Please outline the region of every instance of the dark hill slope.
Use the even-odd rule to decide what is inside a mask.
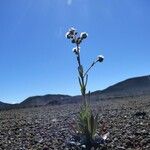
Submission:
[[[91,101],[102,99],[117,98],[117,97],[122,98],[126,97],[127,96],[149,95],[150,95],[150,76],[143,76],[141,77],[137,77],[128,79],[113,85],[105,89],[100,91],[96,91],[91,93]],[[59,104],[70,103],[81,102],[81,96],[72,96],[57,94],[50,94],[42,96],[37,96],[29,97],[19,104],[17,104],[13,105],[0,102],[0,109],[7,108],[34,107],[38,106],[51,105],[55,105]]]
[[[96,91],[92,94],[99,95],[101,95],[105,97],[108,96],[113,96],[111,97],[120,96],[120,97],[127,96],[135,96],[139,95],[150,94],[150,76],[144,76],[140,77],[137,77],[128,79],[113,85],[101,91]]]
[[[6,109],[10,108],[13,104],[4,103],[0,101],[0,111],[2,109]]]
[[[20,106],[25,107],[37,106],[48,105],[48,104],[52,105],[59,104],[63,103],[63,101],[69,98],[71,98],[71,96],[58,94],[55,95],[51,94],[47,94],[49,95],[40,96],[36,96],[30,97],[26,99],[22,102],[21,101]]]

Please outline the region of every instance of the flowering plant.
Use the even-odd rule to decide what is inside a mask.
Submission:
[[[97,56],[97,58],[90,66],[85,72],[82,63],[81,65],[80,52],[80,45],[84,39],[85,39],[89,36],[88,35],[86,32],[82,32],[78,37],[78,33],[75,28],[70,28],[68,32],[66,34],[66,38],[71,40],[72,43],[76,45],[76,47],[72,50],[76,56],[78,65],[78,78],[81,92],[82,96],[82,102],[83,102],[80,110],[79,113],[77,124],[77,133],[81,135],[85,139],[83,143],[86,147],[87,150],[89,146],[90,147],[91,147],[94,140],[97,129],[98,115],[98,114],[94,116],[90,106],[89,103],[88,99],[90,99],[90,91],[88,95],[86,92],[86,90],[88,79],[88,73],[93,66],[98,62],[102,62],[104,60],[104,56],[100,55]]]

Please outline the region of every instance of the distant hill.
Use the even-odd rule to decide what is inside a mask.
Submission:
[[[130,96],[146,95],[150,95],[150,76],[143,76],[141,77],[137,77],[128,79],[113,85],[103,90],[99,90],[91,93],[91,101],[96,100],[104,99],[104,100],[112,98],[116,98],[121,97],[119,98]],[[75,103],[81,101],[81,96],[73,96],[57,94],[50,94],[42,96],[37,96],[29,97],[19,104],[13,104],[15,105],[9,104],[5,104],[7,103],[0,102],[0,109],[13,108],[32,107],[48,105],[55,105],[69,103]]]
[[[22,106],[20,107],[27,107],[38,106],[49,105],[53,105],[60,104],[65,100],[71,98],[71,96],[67,95],[55,94],[57,95],[53,94],[47,94],[49,95],[40,96],[36,96],[30,97],[26,99],[18,105]]]
[[[96,95],[101,95],[103,97],[116,97],[121,96],[119,97],[130,96],[134,96],[141,95],[150,94],[150,76],[140,76],[142,77],[137,77],[128,79],[113,85],[101,91],[96,91],[92,93]]]
[[[7,109],[11,107],[12,105],[13,104],[4,103],[0,101],[0,109]]]

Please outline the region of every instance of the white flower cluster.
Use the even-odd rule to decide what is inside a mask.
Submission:
[[[74,37],[77,33],[75,28],[71,27],[67,33],[66,33],[65,37],[69,39],[73,39]]]
[[[71,27],[68,31],[65,36],[66,38],[71,40],[72,43],[76,44],[76,47],[71,50],[77,55],[80,53],[80,49],[79,45],[80,45],[82,41],[88,37],[88,34],[85,32],[81,32],[79,37],[78,35],[77,37],[78,33],[74,27]],[[95,63],[98,62],[103,62],[104,58],[104,56],[102,55],[98,55],[96,60]]]
[[[71,42],[76,44],[78,45],[84,40],[82,39],[86,39],[88,36],[89,35],[85,32],[82,32],[78,38],[77,35],[78,33],[75,28],[71,27],[68,32],[67,32],[65,36],[67,39],[71,39]]]

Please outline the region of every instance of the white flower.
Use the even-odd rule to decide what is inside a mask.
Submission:
[[[72,38],[73,39],[77,33],[75,28],[71,27],[67,33],[65,35],[66,38],[68,39]]]
[[[97,61],[102,62],[104,60],[104,56],[102,55],[98,55],[97,57]]]
[[[69,29],[69,33],[72,35],[75,35],[76,33],[76,29],[72,27]]]
[[[77,48],[76,47],[71,50],[75,53],[76,51],[77,53]]]
[[[75,31],[77,30],[73,27],[72,27],[68,30],[71,31]]]
[[[80,47],[77,48],[77,47],[73,48],[72,50],[75,54],[79,54],[80,52]]]
[[[65,35],[66,38],[69,39],[71,38],[70,33],[71,32],[67,32]]]
[[[85,32],[81,32],[80,37],[82,39],[84,39],[88,37],[88,34]]]

